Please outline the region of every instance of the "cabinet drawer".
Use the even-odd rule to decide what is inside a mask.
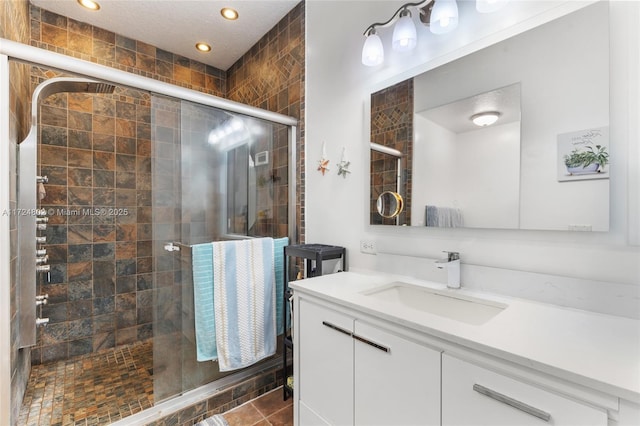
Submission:
[[[607,417],[606,412],[575,401],[571,399],[458,359],[443,353],[442,360],[442,426],[462,425],[513,426],[543,425],[547,424],[557,426],[607,426]]]

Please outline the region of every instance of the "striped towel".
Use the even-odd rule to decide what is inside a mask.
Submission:
[[[272,238],[260,238],[248,240],[213,242],[213,267],[215,323],[219,371],[228,371],[246,367],[274,354],[276,350],[276,327],[274,247]]]
[[[229,424],[224,417],[225,416],[218,414],[220,415],[215,415],[211,417],[207,418],[200,422],[195,425],[196,426],[229,426]]]
[[[289,312],[289,304],[284,304],[284,247],[288,245],[289,240],[287,237],[286,237],[273,240],[274,252],[274,261],[276,293],[276,315],[277,331],[278,335],[282,334],[285,330],[285,324],[283,324],[283,309],[287,309]],[[290,326],[289,322],[290,315],[287,315],[287,321],[286,328]]]
[[[192,261],[194,296],[194,305],[195,327],[197,360],[201,362],[217,359],[215,320],[213,279],[213,247],[211,243],[205,243],[192,246]]]

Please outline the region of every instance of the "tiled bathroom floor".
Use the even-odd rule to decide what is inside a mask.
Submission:
[[[58,425],[62,426],[77,425],[105,425],[153,406],[153,389],[152,372],[153,366],[152,341],[149,341],[87,355],[71,360],[33,366],[19,418],[17,423],[22,426]]]
[[[293,397],[283,402],[283,392],[281,387],[274,390],[244,404],[223,414],[230,426],[293,426]]]

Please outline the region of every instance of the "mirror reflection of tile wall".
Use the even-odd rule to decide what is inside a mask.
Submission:
[[[371,142],[400,151],[403,155],[403,169],[400,174],[401,180],[401,194],[404,200],[404,207],[397,223],[402,225],[411,223],[411,186],[413,143],[413,103],[414,96],[413,79],[409,79],[375,93],[371,97]],[[379,195],[385,191],[397,191],[397,174],[398,162],[395,156],[371,150],[370,173],[370,224],[396,224],[396,219],[386,219],[379,215],[376,208],[376,202]]]

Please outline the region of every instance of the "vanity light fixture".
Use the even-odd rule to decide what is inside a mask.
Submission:
[[[435,0],[431,13],[430,26],[430,31],[435,34],[444,34],[452,31],[458,26],[458,9],[456,0]]]
[[[368,34],[363,47],[362,54],[362,63],[367,66],[374,66],[382,64],[384,60],[384,50],[383,46],[382,41],[376,33],[375,29],[371,28]]]
[[[385,22],[379,22],[372,24],[364,31],[365,41],[362,52],[362,63],[367,66],[374,66],[382,64],[384,60],[384,50],[382,40],[375,29],[387,27],[395,22],[392,43],[393,50],[407,52],[413,50],[417,43],[417,31],[409,8],[418,8],[420,21],[425,25],[430,27],[431,34],[443,34],[453,31],[458,25],[458,8],[456,0],[423,0],[418,2],[404,4]],[[476,8],[478,12],[485,13],[497,10],[504,6],[510,0],[476,0]]]
[[[100,5],[96,2],[92,0],[77,0],[78,3],[83,7],[90,10],[95,11],[99,10],[100,9]]]
[[[480,127],[485,127],[489,126],[493,124],[498,120],[501,115],[498,111],[488,111],[472,115],[470,118],[472,122],[476,125]]]
[[[382,64],[384,60],[384,50],[381,38],[377,35],[376,27],[384,28],[390,25],[399,17],[398,21],[395,25],[393,33],[392,46],[394,50],[403,52],[410,51],[416,46],[417,40],[417,35],[416,28],[408,8],[422,6],[434,0],[425,0],[415,3],[408,3],[403,5],[385,22],[379,22],[371,25],[363,32],[366,37],[362,52],[362,63],[367,66],[374,66]]]
[[[199,42],[195,44],[195,47],[198,51],[206,53],[206,52],[210,52],[212,49],[212,47],[208,44],[204,42]]]
[[[400,12],[400,17],[394,27],[392,42],[392,46],[394,50],[403,52],[412,50],[415,48],[417,41],[417,34],[415,25],[411,17],[411,12],[406,8]]]
[[[221,15],[226,19],[229,20],[234,20],[238,19],[239,15],[237,11],[233,8],[225,7],[220,10]]]

